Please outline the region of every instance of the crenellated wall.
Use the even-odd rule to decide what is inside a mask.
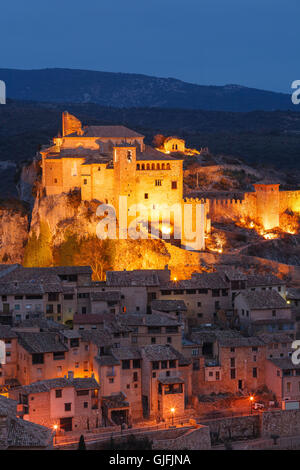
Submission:
[[[237,197],[227,198],[220,198],[210,199],[210,208],[209,213],[212,221],[231,220],[243,218],[247,218],[256,219],[256,193],[245,193]]]
[[[267,185],[255,185],[255,192],[244,193],[233,197],[217,197],[209,200],[210,207],[209,214],[212,222],[218,222],[244,219],[244,221],[250,219],[263,226],[266,231],[279,226],[280,215],[288,210],[296,213],[300,213],[300,191],[279,191],[279,185],[265,184]]]

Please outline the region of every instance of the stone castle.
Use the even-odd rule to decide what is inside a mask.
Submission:
[[[169,155],[144,144],[144,136],[123,126],[91,126],[83,127],[80,120],[64,111],[62,121],[62,136],[53,139],[53,146],[41,149],[42,163],[43,185],[47,195],[54,195],[80,188],[82,200],[90,201],[95,200],[113,206],[118,214],[120,196],[126,199],[128,208],[142,205],[147,214],[147,220],[151,223],[151,212],[156,210],[165,203],[168,207],[178,206],[181,212],[180,217],[184,218],[183,177],[183,160],[182,156]],[[201,209],[197,213],[200,220],[197,245],[194,249],[204,249],[205,245],[204,238],[209,229],[208,202],[196,200],[189,201],[194,215],[197,204]],[[160,216],[159,223],[162,234],[167,238],[168,233],[164,233],[163,216]],[[170,215],[169,228],[175,225],[175,214]],[[182,246],[188,247],[188,241],[182,238]]]
[[[183,192],[183,155],[188,154],[184,140],[176,137],[167,138],[161,149],[152,148],[144,143],[144,136],[124,126],[85,126],[75,117],[64,111],[62,118],[62,136],[53,138],[53,145],[41,149],[43,186],[47,196],[70,192],[76,188],[81,190],[81,199],[87,201],[96,200],[114,207],[118,215],[120,195],[126,200],[128,208],[142,206],[148,222],[151,226],[151,211],[156,210],[163,204],[180,207],[180,222],[184,226],[184,204],[189,204],[192,209],[192,226],[195,231],[197,219],[197,239],[193,246],[193,250],[205,250],[205,237],[210,231],[210,222],[228,219],[250,219],[261,226],[266,231],[281,226],[280,215],[287,211],[300,212],[300,191],[279,191],[279,184],[267,181],[263,181],[254,185],[254,191],[237,195],[216,195],[212,197],[205,194],[185,198]],[[168,238],[169,233],[163,233],[164,217],[160,214],[158,223],[164,238]],[[183,234],[180,242],[183,248],[189,249],[190,242]],[[177,222],[175,215],[171,214],[168,226],[174,228]],[[131,213],[129,208],[127,217],[130,224]],[[196,212],[196,206],[201,209]]]

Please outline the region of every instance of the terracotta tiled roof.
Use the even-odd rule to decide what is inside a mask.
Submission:
[[[144,353],[146,359],[150,361],[169,360],[174,360],[178,359],[178,352],[172,347],[168,345],[146,345],[141,348]]]
[[[94,301],[102,301],[119,302],[121,298],[121,293],[118,291],[98,291],[100,292],[94,291],[96,292],[91,292],[91,300]]]
[[[297,365],[292,362],[291,358],[280,358],[276,359],[267,359],[271,362],[277,367],[281,369],[300,369],[300,364]]]
[[[108,366],[119,365],[120,363],[121,362],[112,355],[102,355],[100,356],[96,356],[95,359],[97,363],[101,366]]]
[[[287,299],[292,300],[300,300],[300,288],[288,288],[287,295]]]
[[[276,276],[271,274],[267,275],[262,275],[256,274],[254,275],[247,275],[247,285],[248,287],[269,286],[285,285],[285,282]]]
[[[138,138],[145,137],[141,134],[140,134],[133,130],[121,125],[114,126],[87,126],[83,128],[83,136],[86,137],[120,138],[132,138],[136,137]]]
[[[180,377],[159,377],[158,380],[161,383],[166,385],[167,384],[175,384],[184,383],[184,380]]]
[[[164,312],[183,311],[187,311],[186,303],[182,300],[153,300],[151,303],[151,309],[156,310]]]
[[[159,286],[159,280],[157,272],[154,270],[140,270],[128,271],[106,271],[106,280],[107,286],[123,287],[150,286]]]
[[[237,299],[239,295],[243,298],[250,309],[272,309],[289,308],[284,298],[276,291],[272,289],[273,290],[259,291],[253,291],[243,292],[238,294]]]
[[[0,339],[11,339],[16,338],[18,337],[15,331],[12,330],[10,326],[6,325],[1,325],[0,323]]]
[[[119,348],[113,348],[111,349],[111,353],[116,359],[120,360],[139,359],[141,358],[141,354],[138,348],[130,347],[121,347]]]
[[[52,389],[73,387],[77,390],[92,389],[98,389],[99,385],[95,379],[93,377],[89,378],[75,378],[71,379],[67,378],[58,378],[40,381],[35,382],[31,384],[20,387],[20,391],[25,394],[31,394],[47,392]]]
[[[53,431],[46,427],[21,419],[15,418],[11,418],[9,422],[8,431],[8,438],[7,442],[9,447],[16,448],[46,448],[52,445],[53,437]]]
[[[117,316],[118,321],[123,325],[132,326],[143,326],[141,325],[150,326],[179,326],[180,324],[177,319],[172,316],[156,314],[155,313],[143,315],[137,314],[126,314]]]
[[[61,352],[68,351],[68,348],[61,341],[59,333],[51,332],[18,332],[18,342],[25,350],[31,354],[37,353],[56,352]]]

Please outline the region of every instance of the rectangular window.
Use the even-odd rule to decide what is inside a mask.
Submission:
[[[48,314],[52,314],[54,312],[53,305],[54,304],[47,304],[46,307],[46,313]]]
[[[155,182],[155,186],[162,186],[162,180],[158,179],[156,179]]]
[[[53,360],[64,360],[65,358],[65,353],[63,352],[54,352],[53,355]]]
[[[62,396],[62,391],[60,388],[59,390],[55,390],[55,397],[57,398],[61,398]]]
[[[43,364],[44,362],[44,356],[43,354],[35,353],[36,354],[32,354],[32,364]]]
[[[253,368],[253,378],[257,378],[257,368]]]
[[[122,368],[123,370],[128,369],[130,369],[130,360],[123,360],[122,363]]]
[[[141,363],[140,359],[134,359],[133,362],[133,366],[134,370],[135,368],[139,368],[141,367]]]
[[[52,302],[53,301],[58,301],[59,299],[59,294],[57,293],[48,293],[48,301]]]
[[[77,396],[88,396],[89,394],[89,390],[77,390]]]
[[[71,403],[65,403],[64,405],[65,411],[71,411]]]
[[[177,181],[172,181],[171,184],[171,189],[176,190],[177,188]]]
[[[235,379],[236,377],[236,370],[235,369],[231,369],[230,373],[231,379]]]
[[[145,193],[144,195],[144,199],[148,199],[148,193]]]
[[[73,294],[64,294],[64,300],[73,300]]]

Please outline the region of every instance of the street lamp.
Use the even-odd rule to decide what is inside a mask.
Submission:
[[[252,395],[249,397],[250,403],[250,412],[252,415],[252,406],[254,398]]]
[[[173,408],[175,407],[171,408],[171,411],[170,409],[172,416],[172,426],[174,426],[174,420],[175,408]]]
[[[56,444],[56,432],[58,428],[58,426],[56,423],[53,427],[54,431],[54,444]]]

